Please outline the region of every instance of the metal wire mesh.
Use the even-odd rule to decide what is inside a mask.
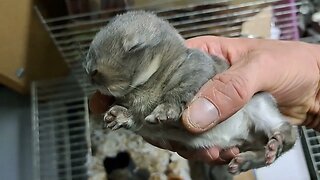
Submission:
[[[86,179],[86,166],[85,166],[87,154],[89,151],[88,127],[86,103],[86,99],[81,89],[74,79],[70,78],[62,80],[58,80],[43,82],[37,82],[32,85],[32,98],[34,143],[35,153],[35,159],[34,163],[35,167],[35,179]]]
[[[276,19],[275,23],[281,31],[281,39],[291,40],[298,38],[297,33],[297,25],[295,16],[298,12],[300,7],[308,3],[306,0],[251,0],[241,1],[237,0],[195,1],[190,0],[173,7],[165,4],[166,1],[155,1],[148,5],[137,7],[130,7],[126,9],[118,9],[106,11],[101,11],[85,13],[53,18],[46,18],[42,16],[40,11],[36,9],[43,23],[51,37],[72,71],[72,77],[44,82],[36,82],[32,85],[33,129],[34,133],[35,173],[35,179],[87,179],[85,165],[87,153],[90,153],[90,146],[87,104],[86,97],[94,91],[87,81],[81,64],[81,60],[86,52],[92,39],[97,31],[109,21],[115,14],[134,9],[143,9],[153,11],[163,18],[167,20],[186,38],[203,35],[216,35],[232,37],[236,37],[241,35],[241,27],[242,23],[248,20],[267,6],[272,6],[274,14]]]
[[[106,25],[111,18],[116,14],[129,10],[143,9],[153,11],[161,17],[169,21],[181,34],[185,38],[189,38],[202,35],[216,35],[232,37],[241,36],[241,24],[248,20],[267,6],[272,6],[276,20],[275,23],[281,31],[281,39],[285,39],[289,40],[298,38],[297,31],[297,25],[295,17],[300,6],[307,4],[305,0],[290,1],[286,0],[249,0],[245,1],[229,0],[221,0],[217,1],[199,1],[188,3],[174,7],[167,7],[162,4],[154,4],[142,7],[133,7],[126,9],[120,9],[79,14],[69,16],[53,18],[45,18],[39,14],[43,23],[46,27],[51,36],[62,55],[68,63],[79,83],[86,93],[93,92],[84,74],[84,70],[81,67],[81,59],[87,50],[92,39],[102,26]]]

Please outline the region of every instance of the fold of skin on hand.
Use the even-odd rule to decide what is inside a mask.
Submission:
[[[187,40],[186,45],[190,48],[196,48],[210,54],[215,55],[228,61],[231,66],[227,71],[215,76],[202,87],[195,97],[195,99],[200,99],[205,96],[209,100],[208,107],[208,111],[216,111],[209,116],[203,116],[206,112],[202,111],[190,104],[183,114],[182,120],[187,130],[193,133],[200,133],[205,131],[229,117],[242,107],[256,92],[263,91],[268,91],[276,98],[280,110],[288,119],[292,124],[301,125],[305,125],[316,130],[320,131],[320,105],[319,101],[320,97],[319,92],[320,68],[320,46],[299,42],[286,41],[264,40],[241,38],[229,38],[210,36],[203,36]],[[178,152],[182,156],[189,159],[195,159],[214,164],[224,164],[229,162],[240,151],[235,147],[225,150],[215,147],[193,151],[187,151],[176,142],[169,142],[165,144],[145,139],[150,143],[156,146]]]

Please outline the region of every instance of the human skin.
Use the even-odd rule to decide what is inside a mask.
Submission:
[[[205,84],[195,96],[196,100],[189,104],[182,117],[182,121],[188,131],[195,133],[201,133],[215,126],[232,115],[246,104],[254,94],[260,91],[266,91],[272,94],[276,99],[279,109],[287,118],[290,123],[297,125],[305,125],[318,131],[320,130],[320,105],[319,101],[320,97],[319,92],[320,68],[320,46],[301,42],[254,39],[242,38],[230,38],[211,36],[202,36],[187,40],[186,45],[190,48],[196,48],[210,54],[215,55],[226,60],[231,65],[228,70],[215,76]],[[189,159],[195,159],[214,164],[222,164],[227,163],[240,151],[235,147],[230,147],[230,149],[222,150],[218,147],[193,151],[184,151],[178,143],[174,142],[170,142],[164,145],[156,142],[148,141],[156,146],[178,152],[182,156]]]

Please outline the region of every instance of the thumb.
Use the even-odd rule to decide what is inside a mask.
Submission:
[[[224,72],[215,76],[206,83],[202,87],[183,113],[182,118],[183,123],[187,130],[194,133],[201,133],[211,128],[235,113],[246,104],[249,100],[259,89],[259,76],[261,73],[261,69],[258,61],[241,60],[239,61]]]

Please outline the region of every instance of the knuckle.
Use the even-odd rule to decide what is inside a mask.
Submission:
[[[315,130],[319,131],[320,127],[320,108],[318,98],[316,98],[316,100],[311,106],[307,112],[306,115],[306,117],[303,123],[306,126]]]
[[[316,130],[320,129],[320,116],[318,115],[312,115],[310,114],[306,115],[310,117],[306,117],[312,120],[307,124],[305,125],[308,126],[308,127]]]
[[[242,102],[244,102],[248,100],[248,94],[249,96],[248,89],[248,79],[243,76],[236,75],[227,73],[224,73],[215,77],[214,76],[214,80],[218,81],[222,84],[224,88],[220,89],[219,87],[217,90],[218,91],[230,99],[232,99],[236,98]]]

